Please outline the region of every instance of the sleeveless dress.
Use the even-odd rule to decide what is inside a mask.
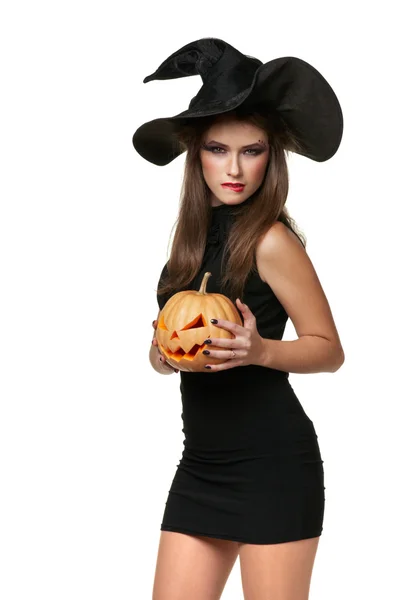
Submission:
[[[273,544],[321,536],[325,504],[323,463],[313,422],[307,416],[289,381],[289,373],[256,365],[247,365],[216,372],[179,372],[184,440],[184,448],[167,496],[160,529],[254,544]],[[268,284],[254,271],[247,279],[242,300],[255,315],[259,333],[263,338],[282,339],[288,315]],[[207,292],[225,293],[220,285],[221,259],[229,228],[233,221],[232,207],[224,204],[212,208],[212,219],[200,272],[186,289],[199,289],[204,273],[209,270],[212,274],[207,283]],[[161,310],[171,295],[157,294],[158,305]],[[167,262],[160,276],[159,283],[167,274]]]

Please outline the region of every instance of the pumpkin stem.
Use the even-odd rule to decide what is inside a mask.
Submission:
[[[206,272],[204,275],[199,291],[200,294],[206,294],[206,288],[208,280],[211,275],[211,272]]]

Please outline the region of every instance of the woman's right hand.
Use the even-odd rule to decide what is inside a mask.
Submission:
[[[155,334],[152,340],[152,345],[156,346],[158,350],[159,355],[159,359],[163,366],[168,369],[177,373],[179,372],[179,369],[173,367],[168,363],[166,358],[159,348],[158,343]],[[158,321],[156,318],[152,323],[154,329],[156,332]]]

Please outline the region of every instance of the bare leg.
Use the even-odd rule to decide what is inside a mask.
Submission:
[[[239,554],[242,584],[245,600],[308,600],[310,584],[315,557],[319,541],[319,537],[290,542],[268,545],[240,544]]]
[[[152,600],[219,600],[228,578],[239,552],[239,543],[232,541],[168,531],[161,531],[154,582]]]

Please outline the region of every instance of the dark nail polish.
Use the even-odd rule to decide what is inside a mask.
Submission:
[[[206,350],[203,350],[203,354],[208,355],[210,354],[210,351]]]
[[[211,341],[212,340],[208,339],[203,342],[206,344],[211,344]]]
[[[211,369],[211,366],[210,365],[206,365],[205,368],[210,369]]]
[[[209,321],[213,324],[217,324],[218,322],[218,320],[216,319],[212,319]]]

